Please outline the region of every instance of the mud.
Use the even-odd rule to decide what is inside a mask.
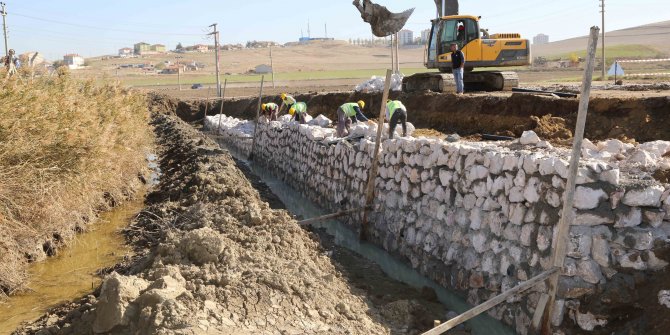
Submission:
[[[160,167],[163,174],[157,189],[147,196],[147,206],[126,231],[129,241],[141,252],[133,261],[105,278],[101,287],[93,294],[53,310],[34,324],[21,329],[15,334],[88,334],[106,332],[114,334],[267,334],[281,333],[320,334],[411,334],[426,330],[431,321],[444,313],[432,300],[430,292],[422,294],[403,288],[390,289],[381,272],[369,263],[358,262],[358,268],[345,269],[336,261],[349,262],[357,258],[338,248],[325,249],[319,244],[317,236],[300,228],[285,210],[273,210],[235,165],[230,155],[188,125],[170,116],[157,114],[155,120],[156,133],[161,146]],[[373,279],[380,282],[379,288],[368,282]]]
[[[457,96],[450,94],[426,93],[392,93],[390,97],[401,99],[409,110],[408,120],[418,128],[425,128],[448,134],[457,133],[462,136],[489,134],[519,137],[525,130],[534,130],[546,139],[559,144],[572,136],[571,131],[575,126],[579,99],[514,94],[510,96],[492,95],[475,95]],[[591,99],[585,133],[586,137],[592,140],[616,139],[641,142],[670,139],[670,96],[633,98],[599,97]],[[377,118],[380,107],[381,94],[349,92],[334,93],[320,93],[294,94],[295,99],[308,103],[308,112],[314,116],[321,114],[336,120],[336,110],[344,102],[362,100],[366,102],[365,116]],[[257,98],[225,99],[223,109],[225,114],[233,117],[251,119],[256,116]],[[208,115],[219,114],[220,104],[210,105],[200,102],[183,102],[178,115],[188,122],[202,120],[206,109]],[[281,102],[278,96],[263,97],[263,102]],[[574,88],[562,87],[562,91],[571,92]],[[546,129],[548,121],[551,129]]]

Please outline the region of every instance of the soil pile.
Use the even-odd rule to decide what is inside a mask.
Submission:
[[[91,295],[79,303],[41,319],[37,325],[20,333],[33,333],[40,329],[59,334],[85,334],[110,332],[116,334],[256,334],[260,333],[331,334],[386,334],[393,330],[381,324],[382,315],[368,307],[368,301],[354,294],[315,240],[283,210],[272,210],[235,165],[230,155],[186,124],[169,115],[156,115],[155,120],[156,132],[163,149],[160,167],[163,174],[158,190],[148,196],[148,205],[127,232],[137,247],[150,246],[152,250],[125,269],[106,277],[96,297]]]

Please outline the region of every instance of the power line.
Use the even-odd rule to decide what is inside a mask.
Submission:
[[[206,34],[181,33],[163,32],[155,32],[139,31],[113,28],[93,26],[55,20],[51,19],[43,18],[22,14],[14,13],[13,15],[41,21],[84,28],[100,30],[109,31],[123,32],[128,33],[145,34],[166,35],[189,36],[202,36]]]

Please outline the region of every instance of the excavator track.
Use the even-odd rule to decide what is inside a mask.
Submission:
[[[518,86],[519,82],[517,73],[509,71],[474,71],[464,73],[464,82],[466,91],[509,91]],[[445,73],[431,72],[429,73],[420,73],[405,77],[402,84],[403,92],[434,91],[432,92],[456,92],[456,88],[454,80],[453,74]]]

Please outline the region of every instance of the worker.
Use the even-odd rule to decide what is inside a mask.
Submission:
[[[286,106],[286,111],[290,110],[290,109],[296,102],[295,98],[294,98],[290,95],[285,94],[287,93],[282,93],[281,96],[282,101],[282,105],[280,107],[279,112],[281,112],[282,111],[284,106]]]
[[[389,139],[393,139],[395,131],[398,122],[400,120],[403,132],[403,137],[407,137],[407,128],[406,124],[407,118],[407,109],[401,101],[397,100],[392,100],[388,99],[386,106],[386,120],[388,120],[390,124],[389,127]]]
[[[276,121],[277,119],[277,114],[279,110],[279,106],[277,104],[273,103],[265,103],[261,105],[261,109],[262,115],[266,117],[269,121]]]
[[[349,135],[350,125],[353,123],[360,121],[366,122],[369,120],[362,114],[362,110],[365,106],[365,101],[360,100],[355,103],[345,103],[339,107],[337,113],[338,117],[337,136],[342,137]]]
[[[458,50],[458,44],[452,42],[450,46],[452,51],[451,56],[453,75],[455,81],[457,94],[461,96],[464,92],[464,84],[463,80],[465,63],[465,57],[462,51]]]
[[[15,50],[13,49],[9,49],[8,54],[8,56],[4,57],[4,66],[6,67],[7,71],[7,76],[10,76],[14,74],[20,66],[20,62],[19,58],[15,56]]]
[[[307,107],[305,103],[303,102],[296,102],[289,110],[289,114],[293,117],[291,121],[297,121],[301,124],[305,124],[306,122],[305,118],[307,114]]]

